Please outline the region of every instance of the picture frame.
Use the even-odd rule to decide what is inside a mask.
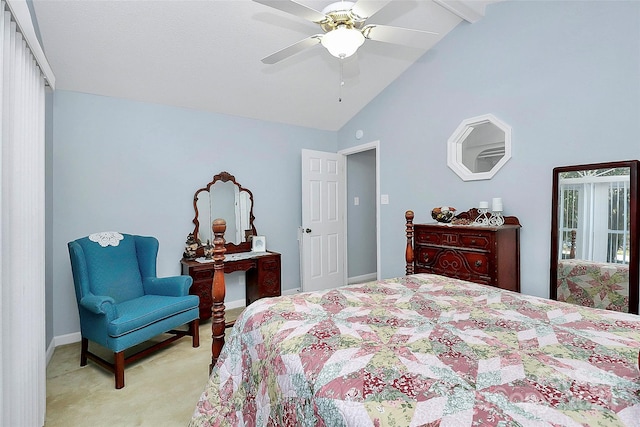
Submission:
[[[264,236],[253,236],[252,241],[252,251],[255,252],[266,252],[266,237]]]

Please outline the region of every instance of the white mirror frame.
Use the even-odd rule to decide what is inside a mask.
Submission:
[[[495,117],[493,114],[487,114],[463,120],[448,140],[447,153],[447,164],[462,180],[466,181],[491,179],[504,165],[511,157],[511,127]],[[462,152],[463,144],[471,131],[474,127],[486,123],[491,123],[503,131],[505,135],[505,151],[504,155],[489,172],[473,172],[462,163]]]

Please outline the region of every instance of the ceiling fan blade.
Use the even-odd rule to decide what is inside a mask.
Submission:
[[[370,25],[366,25],[362,30],[363,35],[368,39],[376,41],[408,46],[418,48],[425,48],[428,44],[434,40],[433,36],[439,33],[398,27],[387,26],[383,25],[372,24]]]
[[[252,0],[258,3],[283,11],[302,18],[315,23],[321,23],[328,20],[327,16],[320,12],[292,0]]]
[[[276,52],[262,59],[262,62],[266,64],[274,64],[290,57],[302,51],[315,45],[320,43],[322,35],[313,35]]]
[[[368,19],[388,4],[392,0],[358,0],[351,9],[352,14],[362,19]]]

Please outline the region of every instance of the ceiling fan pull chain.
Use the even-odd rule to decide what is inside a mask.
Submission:
[[[338,102],[341,103],[342,101],[342,87],[344,86],[343,73],[343,58],[339,59],[340,63],[340,67],[339,86],[339,95]]]

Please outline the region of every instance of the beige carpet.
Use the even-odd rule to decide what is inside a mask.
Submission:
[[[80,342],[57,347],[47,368],[47,380],[46,385],[47,399],[45,427],[71,427],[90,426],[94,427],[139,426],[186,426],[208,379],[208,371],[211,358],[211,322],[207,319],[200,327],[200,348],[192,348],[191,337],[184,337],[164,349],[125,367],[125,387],[117,391],[114,387],[114,375],[89,360],[87,367],[80,367]],[[226,320],[235,319],[242,309],[229,310]],[[90,344],[90,349],[98,352],[95,345]]]

